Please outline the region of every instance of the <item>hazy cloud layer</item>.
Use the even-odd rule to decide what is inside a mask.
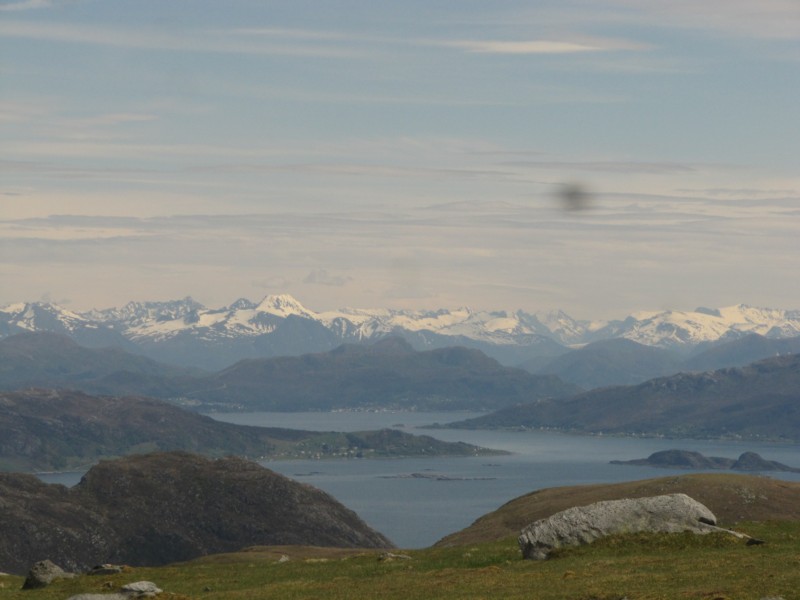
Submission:
[[[178,4],[149,0],[105,2],[21,0],[0,2],[3,94],[0,109],[0,304],[25,299],[70,298],[76,307],[119,305],[131,299],[195,296],[208,305],[225,305],[239,297],[289,291],[314,309],[354,306],[563,308],[580,316],[617,316],[636,309],[743,303],[799,308],[800,177],[797,173],[800,7],[794,0],[561,1],[485,3],[437,2],[374,3],[346,0],[338,4],[193,0]],[[564,190],[581,191],[572,202]]]
[[[444,204],[421,209],[409,208],[383,214],[340,213],[311,215],[289,212],[271,215],[189,215],[153,218],[130,218],[69,215],[1,222],[3,270],[25,267],[36,270],[51,268],[80,278],[79,272],[110,271],[116,265],[132,282],[116,292],[142,298],[140,282],[150,274],[168,271],[172,281],[162,289],[177,295],[182,289],[209,304],[227,304],[237,296],[279,291],[263,281],[279,282],[312,306],[351,305],[350,297],[361,297],[363,305],[403,304],[458,305],[458,298],[484,298],[480,306],[539,308],[557,306],[581,312],[579,290],[593,289],[594,311],[612,314],[618,303],[630,309],[645,305],[652,286],[674,301],[693,303],[692,289],[703,289],[705,304],[725,304],[754,283],[772,279],[763,265],[769,263],[776,274],[800,268],[796,252],[796,229],[788,219],[797,218],[788,203],[725,202],[718,198],[665,196],[627,198],[599,194],[592,209],[575,218],[553,206]],[[238,282],[235,290],[219,289],[198,293],[197,280],[206,266],[210,275],[228,269],[224,279]],[[790,279],[783,283],[786,303],[798,290]],[[720,281],[712,292],[703,282],[710,272]],[[542,296],[520,294],[521,289],[548,291]],[[262,286],[253,286],[253,274],[261,274]],[[606,306],[600,305],[602,298],[612,298]],[[163,297],[156,287],[150,293]]]

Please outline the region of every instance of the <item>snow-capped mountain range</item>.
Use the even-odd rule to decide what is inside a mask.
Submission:
[[[522,311],[474,311],[467,308],[420,311],[381,309],[344,309],[322,312],[311,311],[289,295],[269,295],[258,304],[243,298],[224,308],[208,308],[190,298],[166,302],[131,302],[122,307],[78,313],[47,303],[19,303],[0,308],[0,338],[26,331],[48,331],[66,334],[82,344],[95,347],[119,345],[168,362],[219,369],[243,358],[301,354],[329,350],[345,342],[362,342],[400,334],[419,350],[456,344],[476,347],[506,364],[517,364],[534,356],[556,356],[571,347],[605,339],[626,338],[645,345],[675,349],[689,349],[754,333],[773,338],[800,336],[800,310],[767,309],[740,305],[717,309],[699,308],[693,311],[638,312],[621,320],[603,321],[577,320],[561,311],[530,313]]]

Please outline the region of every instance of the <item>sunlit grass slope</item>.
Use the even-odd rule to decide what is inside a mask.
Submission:
[[[259,547],[236,553],[207,556],[190,562],[157,568],[135,568],[116,576],[84,577],[58,582],[43,590],[21,591],[22,577],[0,577],[0,600],[63,600],[76,593],[108,593],[131,581],[151,580],[164,590],[163,600],[283,599],[400,600],[429,599],[621,600],[661,599],[712,600],[758,600],[765,598],[800,600],[800,483],[750,476],[727,474],[694,474],[632,482],[540,490],[513,500],[470,527],[447,538],[434,548],[393,552],[295,547]],[[730,534],[641,534],[609,537],[588,546],[558,551],[547,561],[523,561],[515,539],[520,526],[568,507],[606,499],[684,492],[708,505],[722,524],[764,541],[763,545],[750,545]]]
[[[347,600],[482,599],[654,599],[749,600],[767,597],[800,598],[800,523],[794,522],[741,524],[739,529],[768,542],[759,546],[747,546],[743,541],[728,535],[659,534],[612,537],[585,547],[560,552],[547,561],[522,561],[514,538],[473,545],[403,552],[408,558],[386,558],[378,551],[365,552],[293,547],[261,548],[239,553],[213,556],[182,564],[158,568],[139,568],[111,577],[83,577],[58,582],[43,590],[21,591],[22,577],[2,577],[1,600],[62,600],[76,593],[105,593],[125,583],[140,580],[155,581],[165,592],[161,597],[167,600],[191,598],[206,600],[241,599],[336,599]]]
[[[574,506],[582,506],[600,501],[678,493],[684,493],[707,506],[716,515],[719,525],[729,527],[741,521],[800,521],[800,483],[759,476],[724,473],[694,473],[684,475],[610,484],[598,484],[550,488],[535,491],[512,500],[496,510],[481,517],[470,526],[439,541],[437,545],[461,545],[500,539],[514,535],[529,523]]]

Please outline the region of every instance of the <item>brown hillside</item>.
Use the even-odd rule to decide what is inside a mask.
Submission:
[[[650,496],[674,493],[684,493],[709,507],[716,516],[721,526],[729,526],[741,521],[800,520],[800,483],[755,476],[732,474],[691,474],[613,484],[600,484],[552,488],[539,490],[512,500],[495,511],[481,517],[465,529],[447,536],[438,542],[436,546],[450,546],[497,540],[516,534],[530,523],[571,507],[586,505],[599,501]]]
[[[72,488],[41,482],[30,474],[0,473],[0,571],[23,574],[34,562],[46,558],[71,571],[82,571],[107,561],[135,566],[168,564],[214,553],[234,552],[250,546],[307,545],[352,548],[390,548],[391,542],[326,493],[307,485],[301,484],[250,461],[232,457],[216,460],[181,452],[138,455],[100,463],[89,470],[78,485]]]

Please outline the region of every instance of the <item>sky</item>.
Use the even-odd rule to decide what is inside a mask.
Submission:
[[[211,308],[288,292],[313,311],[350,307],[564,310],[578,319],[618,318],[635,311],[738,305],[800,309],[800,3],[796,0],[225,0],[0,0],[0,304],[47,300],[76,311],[189,296]]]

